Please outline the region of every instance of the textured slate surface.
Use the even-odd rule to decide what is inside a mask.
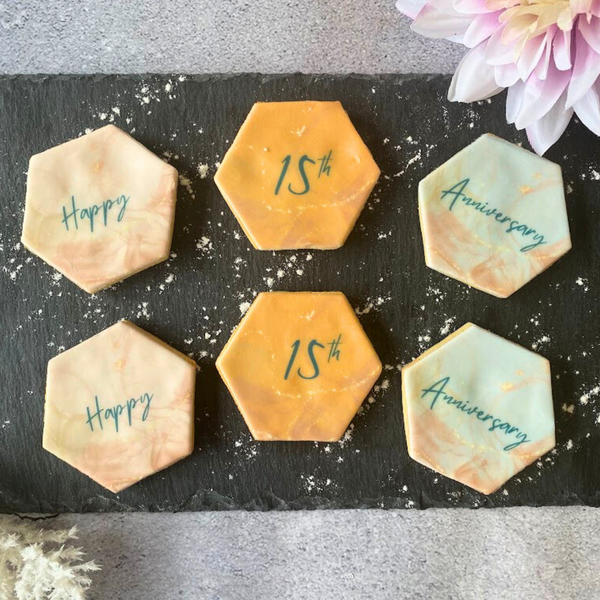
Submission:
[[[597,195],[600,185],[600,150],[596,138],[576,123],[548,157],[563,164],[574,247],[566,257],[508,300],[497,300],[426,269],[423,261],[416,203],[416,185],[423,176],[483,132],[490,131],[512,141],[527,142],[503,120],[503,96],[468,108],[444,101],[448,77],[339,77],[293,76],[157,77],[131,76],[1,78],[0,83],[0,185],[3,217],[1,221],[0,328],[3,333],[0,408],[0,511],[188,510],[246,508],[489,506],[600,503],[600,487],[594,466],[598,453],[597,394],[600,372],[595,356],[598,336],[596,291],[600,282]],[[197,388],[197,451],[189,458],[115,497],[41,449],[45,364],[53,356],[122,318],[130,319],[196,359],[201,366]],[[509,482],[504,490],[486,498],[429,471],[408,459],[403,433],[399,367],[468,320],[542,353],[552,361],[559,444],[556,452]],[[113,121],[179,169],[181,179],[172,259],[91,298],[19,246],[28,156]],[[255,444],[212,364],[254,293],[266,290],[344,290],[386,366],[381,386],[354,421],[346,439],[340,444]],[[383,177],[343,250],[333,252],[260,253],[252,250],[211,180],[216,166],[255,100],[340,99],[383,170]],[[201,179],[197,166],[208,165],[209,177]]]

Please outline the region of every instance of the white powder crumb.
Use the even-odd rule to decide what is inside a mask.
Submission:
[[[502,492],[502,493],[504,496],[508,496],[509,494],[507,490],[505,488]]]
[[[588,392],[581,395],[580,400],[580,404],[585,405],[587,405],[590,399],[600,394],[600,385],[593,388]]]
[[[566,444],[566,448],[567,450],[571,450],[573,447],[573,441],[570,439],[569,439]]]
[[[588,281],[586,278],[578,277],[576,280],[576,284],[581,287],[583,287],[585,292],[589,291]]]
[[[284,277],[286,272],[281,269],[280,268],[277,272],[277,277],[280,279]]]
[[[208,237],[204,236],[196,243],[196,248],[204,253],[210,252],[212,250],[213,246],[211,241]]]
[[[539,348],[540,344],[547,343],[551,341],[549,336],[545,335],[542,336],[542,337],[537,340],[537,341],[532,343],[531,347],[533,350],[537,350]]]
[[[344,435],[338,442],[338,443],[340,447],[344,448],[346,444],[352,440],[352,436],[354,428],[354,424],[351,423]]]
[[[450,317],[445,320],[444,326],[440,328],[440,334],[443,335],[447,335],[450,331],[452,327],[452,326],[456,320],[456,317]]]
[[[165,282],[165,283],[169,284],[173,282],[175,277],[173,274],[170,274],[166,277]]]
[[[307,254],[306,257],[306,261],[311,261],[313,259],[313,255],[311,254]]]
[[[273,288],[272,287],[274,283],[274,279],[271,277],[269,277],[264,280],[269,288]]]
[[[100,120],[106,120],[106,119],[108,115],[105,113],[100,113],[99,116]]]
[[[247,302],[242,302],[239,306],[240,313],[243,315],[247,312],[250,307],[250,302],[245,301]]]
[[[591,179],[596,181],[600,180],[600,173],[597,171],[592,169],[590,175]]]
[[[562,411],[573,415],[575,406],[572,404],[568,405],[565,403],[563,403],[562,407]]]
[[[302,276],[304,272],[303,269],[297,269],[296,272],[298,276]]]
[[[179,174],[179,181],[182,186],[186,188],[187,191],[194,200],[195,198],[195,194],[193,193],[192,186],[192,182],[189,178],[182,174]]]
[[[94,131],[92,128],[86,128],[85,131],[84,131],[86,135],[89,134]]]
[[[172,85],[170,81],[169,82],[165,84],[164,88],[166,92],[170,92],[172,89]]]
[[[407,491],[408,493],[408,489],[407,485],[403,485],[402,490],[402,491],[406,493]]]
[[[198,172],[201,179],[206,179],[208,176],[209,169],[209,165],[200,163],[197,167]]]
[[[120,115],[121,113],[120,108],[118,107],[112,107],[112,112],[117,115]]]

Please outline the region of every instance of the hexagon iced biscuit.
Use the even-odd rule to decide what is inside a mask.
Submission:
[[[404,419],[409,454],[415,461],[487,495],[494,492],[515,474],[553,448],[555,444],[555,428],[549,363],[545,358],[472,324],[468,323],[408,365],[402,370]]]
[[[172,236],[178,176],[177,171],[116,126],[109,125],[89,134],[50,149],[31,158],[28,173],[26,203],[22,240],[25,246],[87,292],[94,293],[168,258]]]
[[[227,153],[215,177],[216,184],[254,247],[263,250],[276,250],[306,248],[333,249],[343,246],[381,172],[340,103],[305,101],[261,103],[255,104]]]
[[[492,135],[486,134],[464,149],[420,182],[419,189],[419,208],[426,263],[430,268],[497,297],[506,298],[551,265],[571,248],[571,244],[561,170],[558,165]]]
[[[163,342],[127,321],[122,321],[55,357],[49,362],[46,395],[43,447],[111,491],[118,492],[180,460],[192,452],[194,440],[193,418],[196,363]]]
[[[315,293],[270,292],[259,294],[218,358],[217,367],[255,439],[260,440],[335,441],[339,440],[381,372],[381,364],[346,297],[341,292]]]

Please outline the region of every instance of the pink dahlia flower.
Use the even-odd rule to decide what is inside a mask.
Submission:
[[[462,44],[470,49],[459,64],[451,83],[448,96],[450,101],[470,102],[488,98],[508,87],[506,110],[508,123],[514,123],[518,130],[526,129],[532,147],[541,155],[560,138],[574,114],[596,135],[600,135],[600,0],[398,0],[396,5],[399,10],[414,20],[412,30],[429,38],[445,38]]]

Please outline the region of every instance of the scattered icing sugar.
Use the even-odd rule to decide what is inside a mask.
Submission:
[[[451,329],[453,325],[456,320],[456,317],[450,317],[445,320],[444,324],[440,329],[440,334],[445,336],[449,334]]]
[[[537,350],[541,344],[543,344],[547,343],[551,341],[550,337],[547,335],[543,335],[536,341],[534,341],[531,345],[532,350]]]
[[[192,181],[186,176],[182,174],[179,174],[179,180],[180,184],[184,187],[191,197],[193,200],[196,197],[194,191],[193,193],[192,185]]]
[[[391,296],[389,295],[387,296],[381,296],[374,298],[368,297],[365,304],[360,308],[355,308],[355,313],[360,316],[367,314],[374,310],[378,310],[387,301],[391,300]]]
[[[243,315],[247,312],[251,305],[251,303],[247,301],[240,303],[239,306],[240,313]]]
[[[588,405],[589,400],[599,395],[600,393],[600,385],[597,385],[587,392],[581,395],[579,400],[580,404],[584,405]]]
[[[208,177],[209,169],[209,165],[200,163],[197,167],[197,170],[201,179],[205,179]]]

